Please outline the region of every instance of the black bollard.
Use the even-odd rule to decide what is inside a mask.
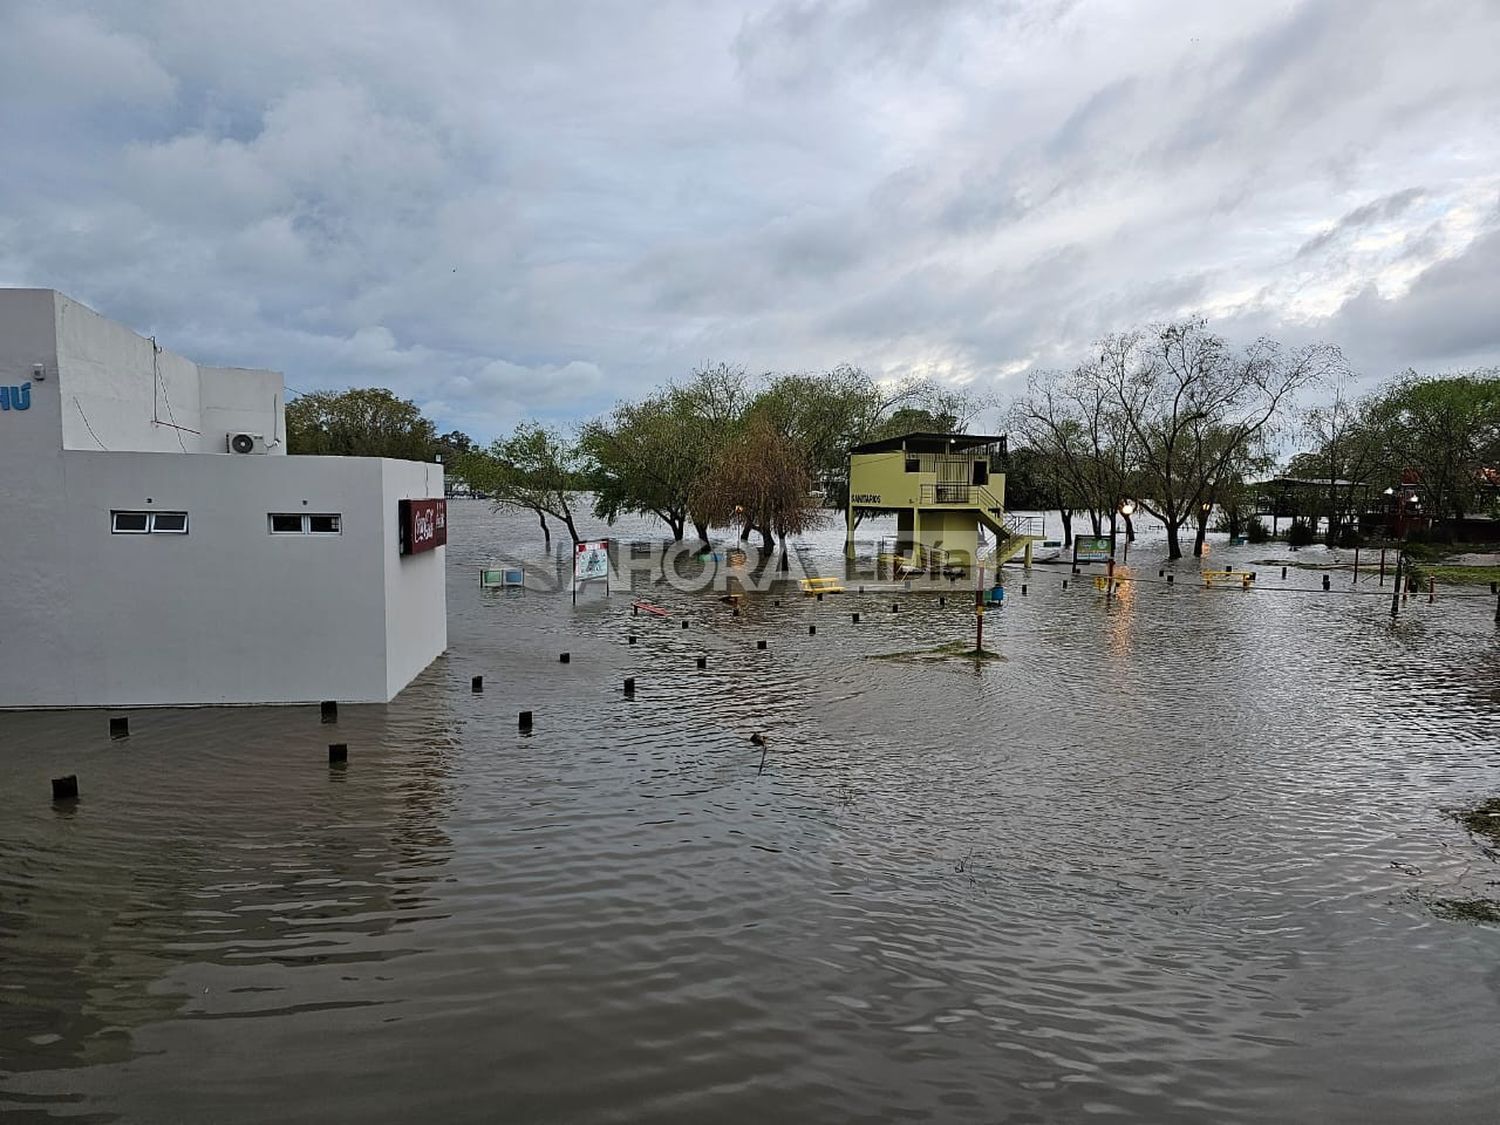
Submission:
[[[940,607],[944,607],[946,604],[946,600],[945,596],[940,596],[939,603]]]
[[[477,694],[484,691],[483,675],[476,675],[471,678],[471,692]]]
[[[757,641],[757,650],[763,650],[767,649],[767,641],[763,639]]]
[[[1062,589],[1067,589],[1069,584],[1067,579],[1062,579]]]
[[[808,625],[808,635],[816,635],[816,625]]]
[[[776,599],[774,604],[776,605],[774,606],[780,607],[782,603],[780,599]]]
[[[632,609],[632,617],[638,617],[639,613],[639,607],[633,604]]]
[[[1322,577],[1322,589],[1326,591],[1331,588],[1331,580],[1329,575],[1325,574]]]
[[[852,614],[852,622],[856,624],[860,623],[860,615],[857,611]]]
[[[1165,577],[1166,573],[1164,567],[1159,570],[1159,577]]]
[[[57,802],[77,800],[79,795],[77,775],[69,775],[64,777],[55,778],[51,779],[53,801]]]
[[[629,677],[624,680],[623,688],[624,694],[628,697],[633,697],[635,690],[635,681],[633,677]]]
[[[899,612],[900,607],[898,603],[892,603],[892,612],[894,613]]]
[[[628,638],[628,645],[635,645],[637,642],[637,637],[634,635],[630,635]]]
[[[1174,575],[1168,575],[1166,580],[1168,585],[1174,584]]]
[[[519,711],[518,722],[518,729],[523,732],[530,732],[533,727],[533,712],[529,710]]]
[[[683,620],[681,624],[682,629],[685,630],[689,627],[689,623],[687,620]]]
[[[821,592],[816,595],[816,600],[821,603],[824,599],[824,596]]]
[[[345,743],[328,744],[328,760],[330,765],[345,764],[348,759],[348,745]]]
[[[124,739],[129,737],[129,722],[128,717],[111,717],[109,721],[109,731],[111,739]]]
[[[1287,578],[1288,570],[1287,566],[1281,566],[1281,577],[1283,580]]]
[[[701,670],[706,669],[707,665],[707,656],[700,655],[697,659],[697,668]]]
[[[570,663],[570,652],[564,652],[559,654],[559,663],[566,664]]]
[[[338,706],[337,701],[331,700],[325,700],[321,702],[321,722],[327,724],[338,722]]]
[[[1490,590],[1491,594],[1500,594],[1500,583],[1494,582],[1490,582]]]
[[[1028,592],[1028,586],[1025,582],[1021,586],[1021,592],[1022,596],[1026,596]]]

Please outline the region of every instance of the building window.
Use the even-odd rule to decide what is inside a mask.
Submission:
[[[918,457],[908,456],[905,460],[905,472],[910,473],[916,473],[920,471],[920,461]]]
[[[184,535],[188,533],[188,513],[179,511],[173,512],[117,511],[111,513],[111,529],[113,534],[169,534]]]
[[[278,535],[341,535],[341,514],[303,514],[297,513],[279,514],[273,513],[268,516],[270,533]]]

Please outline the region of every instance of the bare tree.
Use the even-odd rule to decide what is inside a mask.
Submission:
[[[1106,397],[1119,410],[1130,442],[1130,464],[1140,482],[1140,506],[1165,524],[1170,558],[1182,558],[1180,529],[1191,519],[1204,519],[1229,469],[1269,432],[1288,399],[1305,386],[1343,367],[1342,356],[1335,347],[1318,344],[1292,350],[1264,337],[1237,353],[1200,320],[1167,325],[1151,332],[1114,335],[1101,342],[1099,362],[1085,368],[1102,383]]]

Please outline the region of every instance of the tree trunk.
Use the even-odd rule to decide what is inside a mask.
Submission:
[[[773,557],[775,549],[775,540],[772,531],[768,526],[761,529],[763,540],[764,551],[767,558]]]
[[[1059,510],[1064,533],[1064,548],[1072,548],[1074,537],[1072,527],[1073,511],[1070,509],[1063,508]]]
[[[1200,507],[1196,522],[1196,532],[1193,553],[1195,557],[1202,557],[1207,525],[1210,513]]]
[[[571,512],[564,512],[563,518],[566,526],[571,536],[574,547],[581,542],[581,537],[576,528]]]
[[[682,517],[671,515],[665,517],[672,535],[674,542],[681,541],[684,537],[684,521]]]
[[[1093,508],[1089,508],[1088,512],[1092,528],[1092,535],[1099,538],[1102,534],[1102,524],[1100,511]]]
[[[1168,520],[1166,524],[1166,530],[1169,553],[1169,559],[1175,560],[1183,557],[1180,541],[1180,521]]]
[[[1131,515],[1123,515],[1125,525],[1127,542],[1134,542],[1136,538],[1133,526],[1133,521]]]
[[[544,513],[538,510],[537,514],[540,522],[540,526],[544,536],[544,545],[550,549],[550,531]]]
[[[696,534],[701,544],[705,547],[710,546],[709,535],[709,529],[705,523],[694,519],[693,526]]]

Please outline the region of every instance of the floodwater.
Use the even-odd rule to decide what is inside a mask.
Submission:
[[[1441,811],[1500,793],[1500,632],[1479,589],[1412,598],[1393,627],[1386,588],[1339,571],[1325,594],[1317,571],[1259,566],[1254,590],[1203,588],[1191,559],[1159,578],[1160,541],[1137,541],[1123,592],[1111,601],[1058,566],[1009,571],[1007,604],[986,616],[986,641],[1005,661],[924,663],[865,659],[972,636],[965,592],[754,596],[738,618],[713,595],[635,586],[672,616],[631,616],[629,594],[480,591],[477,568],[504,555],[547,570],[533,521],[454,501],[449,552],[451,651],[390,706],[343,706],[337,727],[320,725],[317,707],[133,711],[129,740],[110,742],[105,713],[0,714],[0,1110],[8,1121],[1035,1122],[1494,1121],[1500,1089],[1500,928],[1439,919],[1433,900],[1497,892],[1500,867]],[[840,565],[838,528],[829,527],[803,553],[824,570]],[[1288,556],[1285,547],[1215,547],[1212,565]],[[48,778],[77,773],[82,800],[54,808]],[[347,768],[329,768],[326,743],[349,743]]]

